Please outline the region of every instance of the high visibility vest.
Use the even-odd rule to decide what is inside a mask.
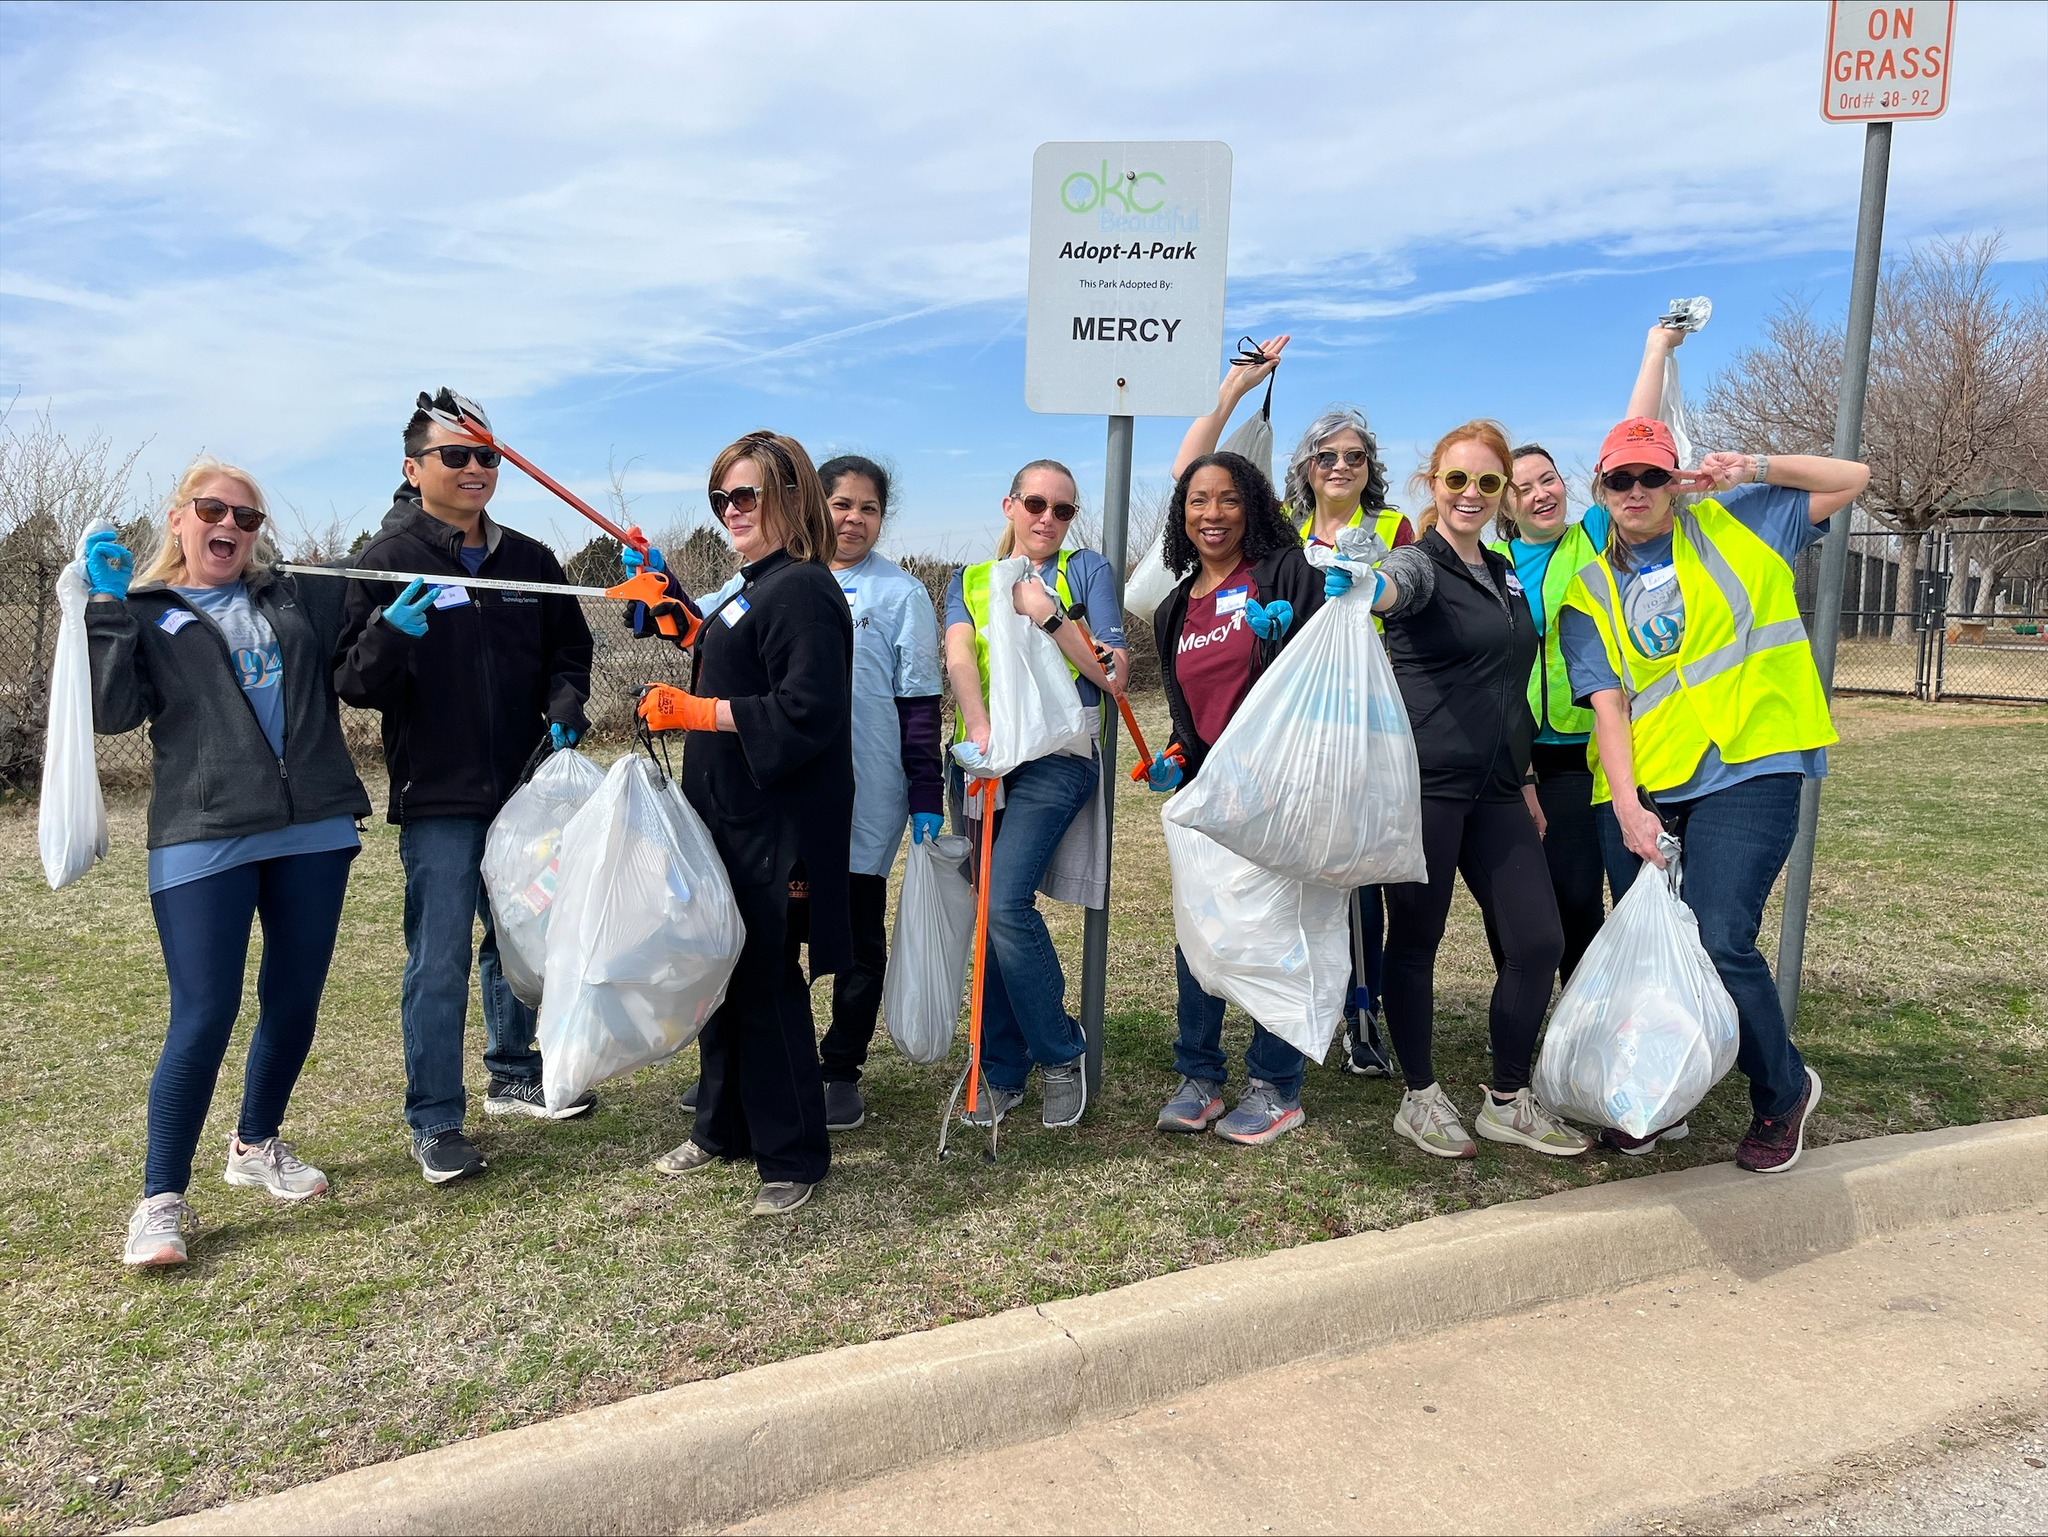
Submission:
[[[1676,654],[1646,658],[1625,631],[1618,581],[1603,551],[1594,553],[1571,578],[1563,605],[1592,617],[1629,704],[1635,778],[1650,793],[1679,787],[1692,777],[1710,746],[1729,764],[1826,746],[1838,740],[1795,598],[1792,568],[1780,555],[1712,498],[1677,513],[1672,544],[1674,572],[1685,601],[1685,631]],[[1605,774],[1595,762],[1595,801],[1612,799]]]
[[[1539,730],[1547,725],[1554,734],[1571,737],[1589,737],[1593,727],[1592,710],[1575,704],[1559,635],[1558,613],[1574,576],[1597,553],[1581,525],[1571,525],[1552,545],[1545,565],[1540,596],[1543,615],[1541,647],[1529,680],[1528,701]],[[1509,541],[1491,541],[1488,547],[1508,558],[1512,570],[1515,562]]]
[[[973,622],[976,659],[982,695],[986,702],[989,683],[989,673],[986,629],[989,618],[989,583],[994,561],[965,567],[962,572],[962,600]],[[1062,604],[1071,609],[1073,600],[1067,577],[1067,567],[1070,551],[1063,549],[1058,553],[1055,586]],[[965,719],[956,711],[956,742],[965,739]],[[1061,654],[1071,677],[1079,679],[1078,669]]]
[[[1400,532],[1408,520],[1398,508],[1386,507],[1376,514],[1372,530],[1386,551],[1391,551]],[[1290,505],[1282,504],[1282,515],[1291,521],[1304,547],[1311,542],[1314,525],[1314,510],[1312,506],[1306,515],[1297,517]],[[1365,511],[1362,504],[1354,510],[1344,527],[1365,527]]]

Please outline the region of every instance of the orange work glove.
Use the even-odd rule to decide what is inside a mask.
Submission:
[[[651,731],[659,732],[675,730],[696,731],[713,731],[717,729],[716,711],[717,699],[694,696],[681,688],[656,684],[643,689],[638,702],[637,713]]]

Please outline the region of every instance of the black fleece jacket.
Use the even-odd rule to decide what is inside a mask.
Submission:
[[[584,732],[594,643],[575,598],[468,588],[468,602],[429,610],[426,635],[412,638],[385,622],[380,611],[400,590],[397,584],[349,582],[344,625],[333,660],[335,689],[348,703],[381,711],[384,752],[390,775],[389,820],[395,823],[436,816],[491,817],[504,805],[551,720]],[[458,587],[469,574],[460,561],[461,532],[424,511],[417,499],[400,493],[376,536],[351,563],[361,567],[442,576]],[[546,545],[486,519],[487,550],[478,577],[565,583],[559,562]]]

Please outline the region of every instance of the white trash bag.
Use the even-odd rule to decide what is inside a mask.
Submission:
[[[89,598],[83,559],[83,537],[114,526],[104,518],[94,520],[82,534],[78,556],[60,571],[55,582],[60,618],[50,685],[38,815],[39,853],[49,887],[54,891],[81,879],[109,848],[106,813],[97,771],[89,651],[84,612]]]
[[[968,977],[975,920],[975,895],[967,869],[972,845],[966,837],[942,835],[909,847],[885,977],[882,1010],[891,1038],[910,1061],[925,1065],[942,1060],[951,1049]]]
[[[1697,463],[1685,413],[1676,348],[1665,355],[1656,417],[1671,428],[1680,468]],[[1691,333],[1704,328],[1712,313],[1711,299],[1702,296],[1689,299],[1674,299],[1661,322],[1665,327]]]
[[[1161,536],[1150,545],[1129,577],[1124,591],[1124,607],[1128,613],[1145,623],[1151,622],[1158,607],[1170,597],[1180,581],[1166,566],[1163,555],[1164,533],[1162,528]]]
[[[1533,1075],[1533,1092],[1549,1109],[1641,1138],[1685,1118],[1735,1064],[1739,1039],[1736,1007],[1700,942],[1696,917],[1678,895],[1677,842],[1666,837],[1659,844],[1672,864],[1664,873],[1646,864],[1586,950],[1552,1015]]]
[[[1190,970],[1205,991],[1233,1003],[1317,1064],[1323,1061],[1343,1013],[1351,969],[1348,892],[1330,887],[1304,884],[1261,869],[1201,833],[1167,820],[1163,824],[1169,853],[1176,938]]]
[[[494,919],[501,969],[517,998],[535,1008],[542,1000],[547,931],[560,873],[563,835],[566,825],[605,781],[604,771],[588,758],[572,749],[552,752],[502,808],[488,831],[481,869]]]
[[[598,790],[564,829],[560,870],[548,929],[538,1030],[548,1108],[562,1109],[599,1082],[663,1061],[694,1040],[724,996],[745,935],[727,874],[706,828],[678,791],[647,759],[634,755],[615,762]]]
[[[1023,764],[1060,752],[1090,753],[1094,739],[1065,659],[1054,640],[1013,608],[1012,591],[1020,580],[1030,579],[1030,561],[1020,556],[993,563],[988,585],[988,621],[983,633],[988,647],[990,740],[985,756],[961,766],[978,777],[1001,777]]]
[[[1343,889],[1427,879],[1420,824],[1419,769],[1407,713],[1370,610],[1370,583],[1362,583],[1315,613],[1257,682],[1215,743],[1193,784],[1175,796],[1162,814],[1167,821],[1201,832],[1263,869],[1294,880]]]

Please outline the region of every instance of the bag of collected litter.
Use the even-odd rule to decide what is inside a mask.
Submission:
[[[910,846],[885,976],[882,1010],[892,1040],[905,1056],[919,1065],[940,1061],[950,1052],[968,976],[975,920],[975,894],[967,871],[971,845],[966,837],[943,835]]]
[[[1201,833],[1168,820],[1163,823],[1170,863],[1176,938],[1190,970],[1205,991],[1237,1005],[1267,1029],[1320,1064],[1342,1016],[1350,969],[1348,892],[1280,877],[1251,863]]]
[[[729,880],[707,830],[676,787],[644,757],[622,757],[564,831],[559,875],[548,928],[538,1032],[548,1108],[561,1109],[601,1081],[662,1061],[693,1041],[724,996],[745,935]]]
[[[517,998],[535,1008],[542,999],[547,930],[560,874],[563,832],[567,824],[604,782],[604,771],[580,752],[553,751],[507,802],[489,828],[481,868],[494,919],[501,969]]]
[[[1161,536],[1149,546],[1126,583],[1124,601],[1126,612],[1149,624],[1157,609],[1172,593],[1179,581],[1165,564],[1163,553],[1164,533],[1162,529]]]
[[[1021,556],[995,562],[988,581],[988,621],[983,631],[988,650],[990,739],[986,753],[962,766],[979,777],[1001,777],[1024,763],[1067,750],[1085,755],[1092,750],[1093,738],[1064,657],[1053,639],[1013,608],[1012,591],[1019,580],[1029,579],[1030,561]]]
[[[1678,842],[1666,837],[1659,844],[1671,864],[1663,873],[1646,864],[1590,944],[1554,1010],[1536,1065],[1533,1086],[1536,1096],[1554,1111],[1642,1138],[1686,1117],[1735,1063],[1738,1046],[1737,1009],[1700,941],[1696,917],[1679,896]]]
[[[107,851],[109,844],[105,806],[97,774],[89,651],[84,612],[89,598],[83,560],[83,538],[113,525],[110,520],[95,518],[82,535],[78,555],[59,572],[56,583],[60,620],[51,675],[38,816],[39,853],[49,887],[54,891],[80,879]]]
[[[1320,608],[1256,683],[1213,747],[1194,783],[1174,797],[1163,814],[1168,821],[1199,831],[1261,868],[1294,880],[1338,888],[1424,880],[1426,870],[1421,838],[1417,757],[1406,711],[1371,614],[1368,582]]]

